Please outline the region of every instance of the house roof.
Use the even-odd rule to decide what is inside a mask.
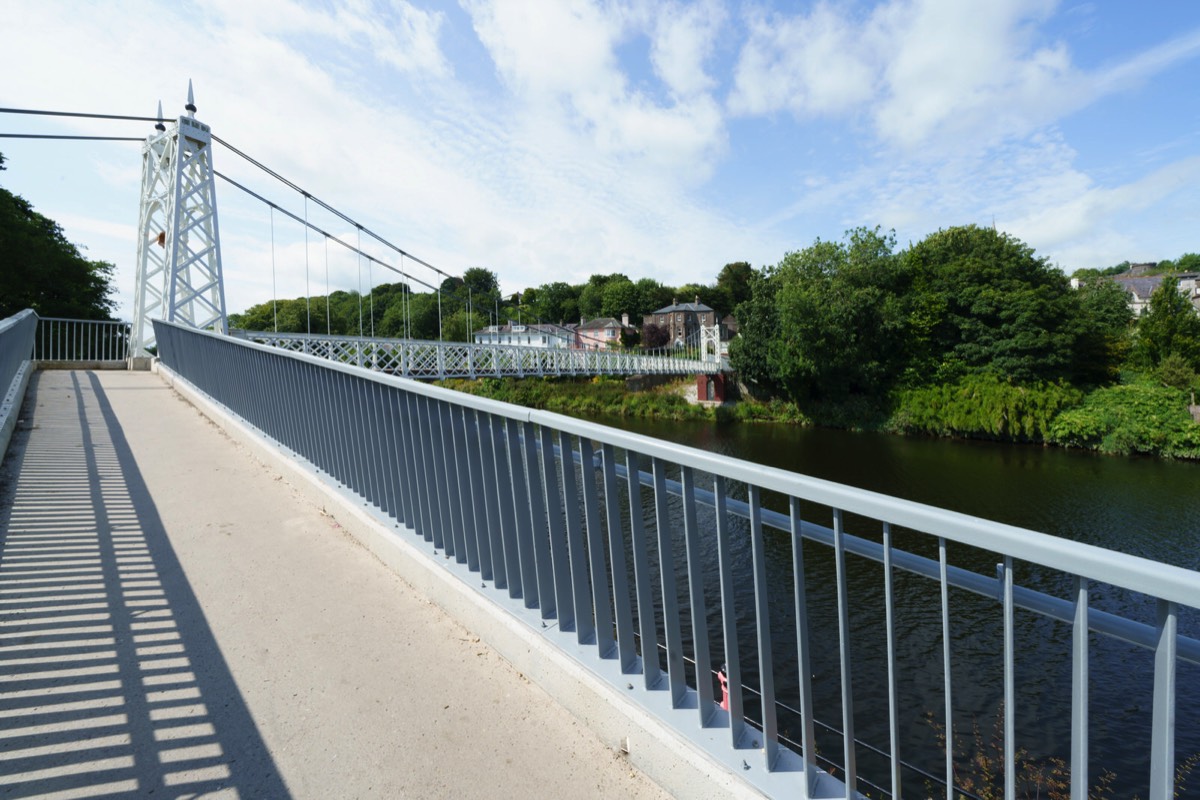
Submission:
[[[578,330],[592,330],[599,329],[633,327],[631,326],[624,326],[621,321],[613,318],[596,318],[585,322],[579,326]]]
[[[1113,280],[1142,300],[1148,300],[1156,288],[1162,283],[1163,275],[1151,276],[1123,276],[1113,276]]]
[[[522,325],[510,321],[502,326],[488,326],[474,332],[477,334],[499,333],[506,334],[514,333],[513,326],[524,329],[515,332],[517,333],[544,333],[552,335],[565,335],[566,332],[562,326],[550,324],[535,324],[531,323]]]
[[[655,314],[662,314],[676,312],[689,312],[698,313],[713,312],[712,308],[702,303],[696,302],[679,303],[668,306],[653,312]]]

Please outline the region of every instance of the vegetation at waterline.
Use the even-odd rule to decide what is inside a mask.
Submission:
[[[0,320],[26,309],[32,309],[42,316],[97,320],[111,319],[113,307],[111,279],[114,266],[107,262],[90,260],[83,257],[77,246],[69,242],[57,223],[34,210],[32,203],[0,187],[0,264],[4,265],[0,272]],[[0,153],[0,171],[4,170],[4,156]]]
[[[808,423],[795,405],[779,399],[764,401],[748,401],[726,406],[703,406],[688,402],[683,394],[691,380],[686,379],[639,391],[628,390],[623,378],[599,376],[591,378],[513,378],[451,379],[439,382],[444,387],[519,405],[584,418],[592,418],[597,416],[681,420]]]

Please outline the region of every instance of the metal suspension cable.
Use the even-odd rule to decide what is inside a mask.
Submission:
[[[274,207],[270,207],[271,241],[272,282],[274,329],[277,334],[278,330],[277,295],[276,274],[275,247],[274,213],[275,211]]]
[[[54,140],[110,141],[120,141],[141,142],[146,141],[144,137],[91,136],[87,135],[32,134],[18,133],[0,133],[0,138]]]
[[[424,286],[432,291],[435,287],[401,270],[394,267],[317,226],[309,222],[304,218],[291,212],[229,177],[214,169],[214,175],[295,221],[325,236],[349,250],[357,253],[367,260],[369,267],[371,263],[377,264],[408,279]]]
[[[360,339],[363,335],[363,316],[362,318],[363,309],[361,293],[361,268],[362,264],[361,255],[357,256],[357,280],[359,321],[359,333]],[[359,234],[359,244],[361,247],[361,234]]]
[[[326,210],[363,231],[380,243],[403,256],[407,256],[414,261],[446,278],[453,276],[404,250],[322,200],[312,195],[298,185],[213,133],[212,139],[226,147],[232,152],[265,172],[269,175],[295,191],[300,192]]]
[[[369,235],[381,244],[446,278],[453,276],[437,267],[413,255],[302,188],[295,183],[217,135],[213,134],[212,139],[290,188],[302,194],[326,210]],[[40,116],[93,119],[116,121],[136,121],[162,123],[167,118],[152,116],[103,114],[97,113],[0,107],[0,113]],[[108,137],[48,134],[0,134],[0,138],[60,139],[83,140],[126,141],[143,142],[145,137]]]
[[[0,108],[0,113],[6,113],[26,115],[48,116],[82,118],[117,120],[132,121],[163,122],[163,119],[156,117],[104,114],[81,112],[71,112],[44,110],[9,108]]]
[[[327,308],[326,331],[326,335],[332,335],[331,325],[330,300],[329,260],[328,248],[329,238],[327,234],[324,239],[325,261],[326,289],[326,304]]]
[[[305,267],[306,279],[306,310],[307,332],[311,337],[311,303],[309,277],[309,251],[308,232],[309,228],[308,217],[308,195],[305,193],[304,210]]]

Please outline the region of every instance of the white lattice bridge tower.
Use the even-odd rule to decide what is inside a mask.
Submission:
[[[131,353],[144,357],[155,344],[152,320],[164,319],[198,328],[227,333],[227,324],[212,156],[212,138],[209,126],[196,120],[192,86],[189,80],[186,116],[181,116],[168,127],[163,124],[160,102],[156,130],[144,143],[139,222],[139,237]]]

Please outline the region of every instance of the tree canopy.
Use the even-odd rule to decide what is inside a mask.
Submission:
[[[41,316],[80,319],[111,319],[114,304],[111,282],[114,266],[108,262],[85,259],[77,246],[68,241],[59,224],[35,211],[27,200],[0,187],[0,292],[0,318],[5,318],[30,307]],[[0,170],[4,169],[4,157],[0,153]]]
[[[749,281],[749,297],[737,307],[743,336],[731,349],[732,364],[749,381],[801,401],[839,401],[850,397],[883,398],[894,388],[949,384],[972,375],[990,375],[1017,385],[1061,381],[1098,384],[1115,379],[1125,354],[1130,314],[1121,288],[1096,276],[1075,292],[1064,275],[1020,240],[990,228],[968,225],[939,231],[897,253],[893,236],[876,229],[855,228],[840,242],[815,241],[810,247],[786,255],[780,263],[760,271]]]

